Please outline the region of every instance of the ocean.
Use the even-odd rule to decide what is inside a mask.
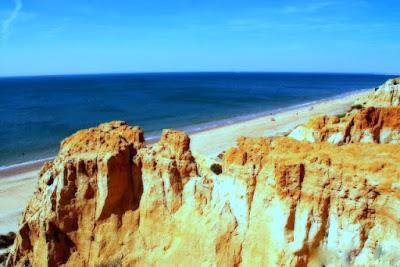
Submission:
[[[131,125],[139,125],[144,129],[146,139],[156,138],[163,128],[183,129],[190,132],[254,117],[318,100],[328,98],[358,90],[376,87],[392,76],[385,75],[347,74],[279,73],[235,73],[161,73],[139,74],[112,74],[18,77],[0,78],[0,167],[55,156],[62,139],[82,128],[93,127],[103,122],[114,120],[125,120]]]

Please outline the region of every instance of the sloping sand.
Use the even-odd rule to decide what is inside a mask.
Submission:
[[[329,100],[324,100],[320,101],[315,104],[302,107],[295,109],[274,114],[243,122],[233,124],[204,131],[191,135],[191,148],[193,152],[215,157],[224,150],[235,145],[238,136],[247,136],[251,137],[264,136],[271,136],[285,134],[289,132],[297,126],[306,122],[312,116],[319,114],[337,115],[343,113],[350,108],[356,99],[368,94],[368,92],[358,92],[341,98]]]
[[[298,125],[307,121],[309,117],[318,114],[340,114],[345,112],[353,103],[358,98],[367,94],[369,92],[360,92],[337,99],[321,101],[315,104],[291,110],[225,126],[215,128],[196,133],[191,135],[191,147],[194,154],[202,154],[211,157],[215,157],[221,152],[234,145],[238,136],[270,136],[282,133],[286,133]],[[33,193],[36,187],[36,178],[40,168],[36,165],[30,168],[15,169],[4,171],[0,171],[0,233],[6,233],[10,231],[16,231],[22,210]]]

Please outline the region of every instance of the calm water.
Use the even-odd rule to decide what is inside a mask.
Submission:
[[[102,122],[113,120],[124,120],[133,125],[143,126],[147,137],[154,135],[162,128],[186,128],[194,125],[291,106],[337,95],[355,90],[376,87],[391,76],[373,75],[315,74],[275,73],[176,73],[174,74],[131,74],[109,75],[86,75],[8,78],[0,78],[0,167],[55,155],[61,140],[79,129],[94,126]]]

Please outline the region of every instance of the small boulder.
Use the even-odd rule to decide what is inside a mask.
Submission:
[[[222,166],[219,164],[215,163],[210,166],[210,170],[217,175],[218,175],[222,173]]]
[[[0,235],[0,249],[7,248],[12,245],[16,236],[17,235],[13,232],[9,232],[8,234],[4,235]]]

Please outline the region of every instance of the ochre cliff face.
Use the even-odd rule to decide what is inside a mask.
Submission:
[[[55,266],[69,262],[74,262],[79,265],[87,263],[93,250],[96,250],[95,240],[98,221],[104,221],[111,218],[121,218],[122,215],[138,208],[142,186],[133,179],[133,165],[132,158],[144,144],[142,129],[130,127],[122,122],[113,122],[108,124],[103,124],[96,128],[80,131],[62,142],[59,154],[53,162],[45,164],[40,174],[38,189],[25,210],[16,242],[14,254],[10,259],[10,264],[29,262],[35,266]]]
[[[159,142],[146,146],[141,128],[129,126],[122,122],[111,122],[92,129],[83,130],[64,140],[57,158],[44,166],[40,174],[37,191],[25,209],[16,240],[8,260],[8,265],[59,266],[146,266],[150,265],[211,266],[284,266],[393,265],[400,261],[400,148],[397,144],[358,143],[338,146],[327,143],[300,142],[287,137],[269,138],[239,138],[237,147],[226,150],[222,160],[222,173],[217,176],[191,154],[189,136],[179,131],[165,130]],[[360,128],[371,127],[360,123]]]
[[[356,144],[336,146],[325,143],[306,143],[287,138],[277,138],[273,140],[245,138],[239,141],[239,146],[225,153],[224,169],[232,176],[245,169],[254,171],[245,175],[240,172],[240,176],[255,179],[250,212],[248,218],[248,226],[242,248],[242,264],[246,266],[321,266],[390,264],[396,262],[400,256],[397,251],[400,245],[399,204],[399,186],[400,170],[396,163],[400,158],[396,154],[398,149],[398,145]],[[388,253],[383,257],[382,252]]]
[[[400,107],[392,107],[380,108],[370,107],[348,113],[345,117],[341,118],[334,116],[321,115],[311,118],[309,122],[294,129],[288,136],[300,141],[319,142],[328,142],[336,144],[352,143],[356,142],[373,143],[400,143]]]

